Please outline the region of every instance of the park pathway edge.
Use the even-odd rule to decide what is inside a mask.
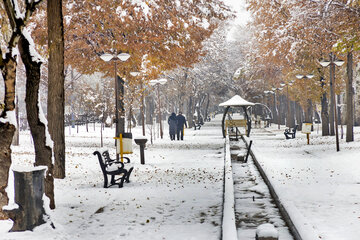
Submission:
[[[288,227],[295,240],[303,240],[296,227],[290,217],[286,209],[281,202],[272,185],[265,173],[263,169],[257,160],[256,156],[255,155],[251,149],[250,150],[250,155],[251,155],[255,165],[257,168],[261,176],[268,187],[268,188],[273,199],[280,212],[280,213]],[[248,138],[242,135],[241,138],[245,142],[247,149],[249,145],[248,141],[249,142]]]
[[[231,163],[230,146],[229,141],[229,137],[226,137],[224,145],[224,181],[223,210],[222,229],[222,233],[221,240],[237,240],[237,231],[235,221],[235,206],[234,191],[233,176]]]

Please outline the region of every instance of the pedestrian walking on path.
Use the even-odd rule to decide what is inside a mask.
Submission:
[[[182,141],[183,140],[184,134],[184,125],[187,129],[187,125],[185,117],[183,116],[181,111],[180,111],[176,118],[177,118],[177,140],[180,140],[180,137]]]
[[[177,119],[176,114],[175,115],[174,111],[168,119],[169,129],[170,138],[171,140],[175,140],[175,136],[177,129],[177,121],[178,123]]]

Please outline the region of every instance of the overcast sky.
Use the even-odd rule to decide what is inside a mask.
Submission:
[[[235,23],[243,25],[246,24],[247,20],[249,19],[249,15],[245,8],[245,0],[223,0],[227,5],[231,7],[232,10],[237,12],[237,18],[235,19]]]
[[[237,16],[235,20],[234,18],[234,25],[230,30],[229,35],[228,33],[227,39],[228,41],[232,41],[235,40],[234,35],[237,31],[238,30],[235,25],[245,25],[250,17],[250,14],[246,11],[245,4],[245,0],[223,0],[231,9],[231,10],[235,11]]]

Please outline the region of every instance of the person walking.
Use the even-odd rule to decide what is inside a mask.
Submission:
[[[170,138],[171,140],[175,140],[175,136],[177,129],[177,118],[175,113],[173,112],[169,118],[168,117],[169,130]]]
[[[183,116],[181,111],[180,111],[176,118],[177,118],[177,140],[180,140],[180,137],[182,141],[183,140],[184,134],[184,124],[187,129],[187,125],[185,117]]]

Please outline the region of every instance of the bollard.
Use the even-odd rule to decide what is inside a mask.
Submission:
[[[141,164],[145,164],[144,150],[146,142],[147,142],[147,139],[145,138],[137,138],[139,139],[134,139],[135,143],[140,146],[140,154]]]
[[[47,167],[41,166],[37,166],[39,167],[25,168],[20,167],[16,168],[12,168],[14,173],[15,203],[18,205],[13,207],[7,206],[3,206],[3,211],[7,214],[9,218],[13,220],[13,225],[9,232],[20,231],[33,230],[35,227],[45,223],[44,216],[45,212],[43,204],[44,184],[44,175]]]

